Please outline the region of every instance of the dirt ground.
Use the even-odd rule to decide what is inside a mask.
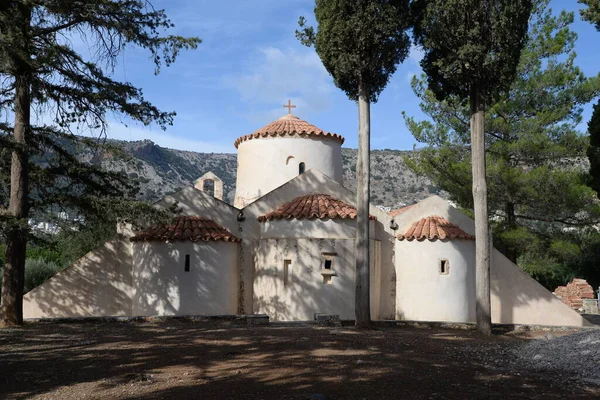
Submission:
[[[600,398],[600,387],[580,383],[569,376],[527,371],[515,371],[508,361],[513,356],[511,350],[526,338],[508,334],[485,339],[470,331],[393,327],[362,331],[349,327],[320,327],[309,325],[236,326],[226,322],[190,322],[173,320],[153,323],[43,323],[27,324],[24,329],[0,330],[0,398],[71,399],[186,399],[432,399],[569,399]]]

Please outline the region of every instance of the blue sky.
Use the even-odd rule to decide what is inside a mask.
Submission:
[[[357,148],[357,106],[336,87],[313,49],[302,46],[295,38],[298,16],[312,17],[314,0],[159,0],[152,3],[158,8],[164,8],[176,27],[174,33],[187,36],[198,36],[204,41],[196,51],[183,52],[175,64],[155,76],[153,66],[146,53],[138,49],[130,49],[123,56],[115,72],[117,77],[128,80],[143,90],[146,98],[164,110],[176,110],[177,116],[173,126],[164,132],[156,126],[146,127],[134,124],[123,125],[117,116],[110,117],[109,138],[128,140],[149,139],[164,147],[203,152],[236,152],[232,142],[238,137],[252,132],[286,113],[282,106],[289,98],[298,107],[292,112],[322,129],[343,135],[346,139],[345,147]],[[372,106],[372,149],[412,149],[416,142],[405,126],[401,113],[405,110],[410,116],[423,117],[409,83],[412,76],[421,72],[418,62],[421,56],[418,50],[412,49],[408,58],[401,64],[377,103]],[[578,55],[577,64],[588,75],[600,73],[600,53],[597,49],[600,35],[591,24],[581,21],[577,12],[573,29],[580,35],[575,49]],[[564,9],[577,11],[578,3],[574,0],[552,0],[551,6],[555,12]],[[582,130],[591,114],[591,103],[585,107]]]

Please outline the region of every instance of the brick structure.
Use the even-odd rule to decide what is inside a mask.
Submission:
[[[565,286],[560,286],[555,289],[554,294],[566,304],[573,309],[578,310],[583,308],[584,299],[594,299],[595,297],[593,288],[583,279],[575,278]]]

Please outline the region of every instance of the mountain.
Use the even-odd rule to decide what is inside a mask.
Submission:
[[[146,200],[155,201],[186,186],[191,186],[193,181],[210,170],[221,178],[224,184],[224,193],[226,202],[233,203],[235,190],[237,163],[236,154],[200,153],[172,149],[161,147],[148,140],[132,142],[113,141],[132,157],[132,162],[117,161],[112,157],[105,155],[100,161],[104,167],[111,170],[123,170],[133,179],[138,179],[141,184],[141,197]],[[439,190],[427,178],[416,175],[405,166],[403,158],[415,154],[411,151],[385,150],[374,150],[371,154],[371,200],[373,204],[385,207],[395,208],[414,203],[433,194],[439,194]],[[344,186],[355,191],[356,185],[356,166],[357,150],[344,148],[342,154]]]

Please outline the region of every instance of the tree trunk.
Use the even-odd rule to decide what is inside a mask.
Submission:
[[[473,184],[472,189],[473,193],[475,217],[476,272],[476,320],[477,330],[484,335],[491,335],[491,313],[490,290],[490,249],[488,224],[487,193],[485,155],[484,116],[484,104],[479,87],[475,86],[472,90],[471,97],[471,140]]]
[[[11,182],[8,212],[13,219],[6,233],[6,243],[5,264],[3,268],[3,277],[0,310],[0,326],[14,326],[23,324],[23,302],[24,276],[28,220],[28,153],[26,139],[30,129],[30,85],[31,81],[30,66],[28,60],[28,34],[31,10],[21,3],[15,16],[16,32],[20,36],[22,47],[15,52],[14,62],[15,80],[15,88],[14,109],[15,117],[13,142],[15,147],[12,152],[11,167]]]
[[[361,81],[359,92],[359,130],[357,176],[357,218],[356,261],[356,289],[355,304],[356,324],[357,328],[369,328],[371,323],[370,306],[369,229],[369,201],[370,179],[370,103],[366,86]]]
[[[506,219],[506,226],[509,231],[516,228],[516,219],[515,212],[514,203],[508,202],[505,207]],[[508,244],[506,247],[506,252],[505,256],[512,262],[515,264],[517,263],[518,253],[516,247],[512,244]]]

